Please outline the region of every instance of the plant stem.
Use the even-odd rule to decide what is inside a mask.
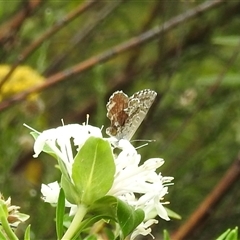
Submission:
[[[87,211],[87,207],[84,205],[79,205],[76,213],[68,229],[62,238],[62,240],[72,239],[72,238],[78,229],[81,222],[85,215]]]
[[[2,226],[7,237],[5,238],[6,237],[2,238],[5,239],[18,240],[17,236],[15,234],[11,228],[8,222],[7,223],[7,219],[3,217],[2,216],[0,220],[2,225]]]

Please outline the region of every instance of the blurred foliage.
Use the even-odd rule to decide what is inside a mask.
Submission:
[[[86,121],[86,113],[90,113],[90,124],[98,126],[109,126],[109,121],[106,117],[105,105],[110,94],[116,90],[122,90],[130,95],[139,90],[149,88],[158,92],[158,98],[134,138],[139,139],[156,139],[149,146],[139,149],[143,161],[151,157],[164,157],[165,163],[161,170],[163,175],[175,176],[174,186],[169,187],[168,207],[182,216],[182,220],[173,220],[167,223],[161,220],[154,230],[158,240],[165,227],[170,233],[176,231],[214,188],[238,156],[240,140],[240,98],[239,45],[240,3],[236,1],[228,1],[182,23],[157,37],[112,58],[107,61],[96,64],[87,71],[77,72],[60,83],[44,89],[34,102],[26,100],[11,105],[0,112],[0,190],[6,198],[11,195],[13,204],[21,206],[21,211],[30,215],[32,239],[51,239],[55,236],[54,209],[41,201],[39,193],[41,182],[48,183],[57,179],[58,175],[54,161],[43,154],[37,159],[32,158],[33,141],[29,134],[29,130],[23,127],[25,123],[40,131],[61,125],[61,118],[66,124],[75,122],[80,123]],[[58,73],[63,75],[73,70],[68,68],[134,37],[145,31],[169,21],[174,17],[196,7],[205,1],[140,1],[101,1],[97,1],[84,11],[48,37],[22,62],[21,58],[25,50],[47,31],[66,21],[68,14],[86,3],[85,1],[44,1],[32,11],[25,11],[25,15],[22,19],[15,16],[27,7],[27,1],[11,1],[11,6],[0,0],[0,64],[10,66],[20,62],[14,73],[3,85],[0,91],[1,96],[5,87],[9,84],[23,65],[35,72],[46,84],[53,75]],[[210,213],[210,217],[203,222],[188,239],[212,239],[219,235],[227,228],[233,228],[240,225],[239,178]],[[8,96],[24,90],[36,83],[30,72],[26,73],[17,81]],[[34,82],[30,85],[26,82],[30,79]],[[17,86],[21,86],[21,90],[13,90]]]

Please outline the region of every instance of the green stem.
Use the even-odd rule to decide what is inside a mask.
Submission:
[[[6,205],[2,199],[0,202],[0,222],[2,226],[2,228],[4,232],[8,238],[4,238],[6,237],[2,238],[5,239],[18,240],[17,236],[15,234],[11,228],[7,220],[8,212],[7,214],[7,209]],[[1,237],[3,233],[4,236],[3,232],[1,232],[1,233]]]
[[[72,239],[72,238],[78,229],[81,222],[85,215],[87,211],[87,210],[86,206],[82,205],[79,205],[76,213],[68,229],[62,238],[62,240]]]
[[[14,240],[18,240],[17,236],[15,235],[8,222],[7,223],[7,219],[5,217],[1,217],[1,223],[6,235],[7,235],[8,239]],[[2,238],[5,239],[7,238]]]

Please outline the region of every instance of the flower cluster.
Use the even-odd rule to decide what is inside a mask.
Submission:
[[[108,194],[115,196],[126,202],[130,205],[137,209],[139,208],[143,210],[145,214],[145,219],[136,229],[131,236],[132,239],[139,234],[146,235],[151,232],[151,225],[159,222],[155,219],[156,215],[165,220],[170,220],[166,210],[163,206],[161,201],[168,190],[167,183],[171,182],[173,178],[171,177],[164,177],[160,175],[162,174],[155,171],[164,163],[164,160],[160,158],[153,158],[149,159],[140,165],[141,156],[134,148],[129,141],[123,139],[119,141],[119,146],[122,150],[120,154],[115,158],[116,170],[114,182]],[[140,197],[136,197],[137,193]]]
[[[7,82],[5,82],[1,89],[0,97],[0,101],[9,97],[15,94],[23,91],[31,87],[35,86],[44,82],[44,77],[42,76],[36,71],[28,66],[18,66],[11,76],[10,77]],[[8,65],[0,65],[0,79],[3,79],[9,72],[12,66]],[[38,98],[38,94],[34,93],[36,94],[31,94],[28,98],[28,100],[33,100],[37,98]]]
[[[7,222],[9,223],[12,228],[16,228],[21,222],[24,222],[30,217],[27,215],[19,212],[20,207],[19,206],[11,205],[11,200],[10,196],[6,201],[4,198],[2,194],[0,192],[0,214],[2,222],[6,217]]]
[[[163,205],[164,196],[168,193],[168,186],[173,178],[171,177],[164,177],[156,170],[165,162],[160,158],[151,158],[140,165],[141,156],[131,144],[128,140],[123,139],[118,142],[118,146],[121,152],[117,155],[112,154],[117,139],[111,138],[103,138],[100,129],[89,125],[84,125],[72,124],[45,131],[41,133],[35,133],[37,135],[34,147],[35,154],[34,157],[36,157],[43,151],[50,153],[58,159],[61,171],[65,174],[65,178],[69,178],[69,182],[68,186],[72,186],[77,188],[70,194],[66,197],[65,206],[71,208],[70,215],[76,214],[78,206],[82,202],[90,204],[87,198],[82,197],[79,199],[72,197],[75,193],[80,191],[76,186],[76,177],[74,177],[74,164],[88,140],[92,137],[99,139],[109,144],[110,148],[110,152],[114,166],[113,176],[113,180],[107,180],[110,184],[104,196],[112,196],[124,202],[136,210],[141,209],[144,213],[144,217],[140,224],[131,232],[131,239],[134,239],[138,234],[145,235],[151,234],[151,230],[150,226],[158,222],[154,217],[158,216],[165,220],[169,220],[167,212]],[[61,187],[65,190],[58,182],[54,182],[47,185],[43,184],[41,190],[44,200],[52,204],[56,204]],[[72,152],[77,152],[76,156]],[[97,196],[91,193],[91,196]],[[93,199],[97,201],[99,199]]]

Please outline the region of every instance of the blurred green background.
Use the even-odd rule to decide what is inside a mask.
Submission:
[[[42,201],[40,191],[41,183],[49,183],[60,178],[53,159],[42,153],[38,159],[32,159],[33,141],[23,122],[40,131],[61,125],[61,118],[65,124],[86,122],[86,114],[90,114],[90,124],[103,128],[103,134],[110,121],[106,117],[106,104],[109,97],[115,90],[122,90],[130,96],[135,92],[146,88],[153,89],[158,93],[158,97],[147,116],[135,135],[134,139],[156,140],[140,150],[143,161],[152,157],[161,157],[166,159],[161,171],[164,176],[174,176],[174,181],[165,200],[171,203],[167,206],[182,216],[181,220],[172,219],[169,223],[162,220],[153,229],[156,239],[161,239],[163,229],[167,229],[170,233],[176,232],[214,189],[238,156],[240,141],[240,27],[240,1],[221,1],[213,6],[213,1],[161,1],[156,0],[124,1],[20,1],[5,2],[0,0],[0,176],[0,190],[6,198],[11,195],[13,204],[20,206],[22,212],[31,215],[32,239],[55,239],[54,208]],[[194,229],[183,239],[214,239],[228,228],[233,228],[240,225],[240,203],[239,176],[231,182],[225,181],[228,191],[223,193],[208,211],[209,216],[204,216]],[[15,98],[23,91],[42,83],[46,84],[44,88],[22,101]],[[96,61],[89,68],[83,71],[72,67],[91,58]],[[144,33],[152,34],[158,25],[161,33],[143,42]],[[128,49],[117,54],[111,49],[125,42]],[[101,60],[96,56],[108,50],[109,60]],[[2,80],[12,66],[17,67],[7,80]],[[196,10],[190,20],[185,14],[192,9]],[[48,86],[57,75],[62,81]],[[162,31],[175,19],[176,24],[166,31]],[[136,46],[131,48],[129,40],[135,37]],[[27,225],[23,224],[18,231],[20,237]],[[143,142],[134,142],[135,147]],[[70,17],[75,11],[75,17]],[[44,35],[50,31],[49,36]]]

